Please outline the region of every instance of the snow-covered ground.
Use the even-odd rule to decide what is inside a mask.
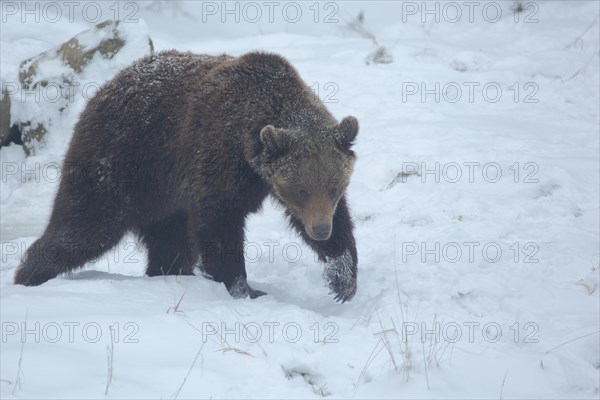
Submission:
[[[45,229],[57,183],[52,169],[61,159],[79,111],[86,105],[80,100],[52,132],[60,138],[47,152],[26,159],[19,145],[1,148],[1,320],[2,324],[0,390],[2,398],[239,398],[243,397],[512,398],[598,398],[600,394],[599,103],[599,2],[537,1],[515,14],[513,2],[405,2],[255,3],[261,18],[242,3],[228,3],[229,10],[239,10],[240,22],[223,10],[221,2],[159,3],[119,3],[120,18],[133,13],[132,29],[147,29],[157,50],[173,48],[201,53],[238,55],[256,49],[278,52],[290,60],[338,118],[354,114],[362,123],[355,150],[359,157],[349,192],[356,228],[359,257],[358,293],[351,303],[337,304],[328,293],[313,255],[288,228],[281,211],[269,201],[262,212],[249,218],[247,265],[251,285],[270,294],[255,300],[233,300],[223,286],[201,277],[145,278],[145,252],[131,236],[101,259],[68,277],[60,277],[38,287],[13,286],[12,278],[22,253]],[[23,13],[21,2],[2,2],[1,77],[4,82],[16,82],[19,62],[57,45],[93,25],[83,17],[81,4],[55,22]],[[391,64],[367,64],[364,59],[376,49],[371,40],[342,28],[363,9],[365,24],[394,59]],[[103,4],[104,20],[115,15],[110,2]],[[93,78],[103,83],[115,71]],[[296,20],[296,3],[303,13]]]

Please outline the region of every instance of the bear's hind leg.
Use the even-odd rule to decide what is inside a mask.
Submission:
[[[98,225],[99,221],[107,221],[106,217],[88,213],[77,213],[70,210],[62,210],[67,212],[54,213],[44,235],[30,246],[16,272],[14,280],[15,284],[20,284],[28,286],[37,286],[61,274],[83,266],[87,262],[96,259],[116,245],[123,235],[125,230],[114,220],[109,224]]]
[[[142,229],[141,236],[148,249],[148,264],[146,272],[148,276],[175,275],[193,275],[193,269],[194,259],[190,250],[187,235],[187,216],[184,212],[179,212],[159,222],[151,224]]]

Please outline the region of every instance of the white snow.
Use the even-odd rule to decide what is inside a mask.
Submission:
[[[458,1],[462,16],[456,24],[448,21],[456,14],[442,2],[426,2],[429,8],[439,7],[440,19],[421,13],[422,2],[319,3],[319,22],[315,24],[312,3],[301,3],[303,14],[297,23],[286,22],[277,8],[271,24],[264,3],[260,22],[234,22],[234,15],[210,14],[206,7],[222,2],[120,2],[120,17],[135,13],[128,29],[148,30],[157,50],[173,48],[201,53],[238,55],[256,49],[281,53],[296,66],[307,83],[313,86],[337,118],[354,114],[361,123],[354,151],[359,155],[349,192],[359,256],[358,291],[353,301],[343,304],[334,303],[313,253],[288,228],[280,209],[268,200],[262,212],[248,219],[246,255],[250,286],[269,294],[254,300],[231,298],[223,286],[201,277],[145,278],[146,253],[131,235],[110,252],[82,270],[34,288],[11,284],[22,253],[45,229],[58,182],[57,173],[66,146],[54,146],[50,152],[26,158],[20,146],[1,147],[1,354],[0,391],[2,398],[239,398],[243,397],[430,398],[596,398],[600,397],[599,293],[600,259],[599,2],[537,1],[515,18],[511,2],[478,3],[469,22],[469,8]],[[93,25],[82,17],[82,5],[75,9],[72,23],[65,13],[58,22],[34,21],[32,15],[21,16],[21,2],[2,2],[1,81],[16,82],[19,62],[57,45]],[[340,28],[363,9],[366,24],[394,58],[392,63],[366,65],[365,58],[375,50],[372,41]],[[84,101],[81,96],[48,133],[67,143]],[[114,73],[100,67],[83,78],[102,83]],[[102,3],[103,20],[112,16],[111,2]],[[339,23],[323,24],[324,17],[334,10]],[[491,23],[496,5],[502,8],[502,18]]]

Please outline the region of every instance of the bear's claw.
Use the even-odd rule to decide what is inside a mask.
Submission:
[[[254,299],[258,297],[268,294],[262,291],[253,289],[250,286],[249,289],[249,297],[252,299]]]
[[[245,277],[237,277],[228,289],[230,295],[234,298],[245,298],[250,297],[250,299],[254,299],[261,296],[266,295],[266,293],[259,290],[252,289],[248,284]]]
[[[356,286],[356,280],[354,280],[352,284],[346,288],[336,287],[331,283],[329,284],[331,290],[330,294],[335,294],[334,299],[335,301],[343,303],[352,299],[355,295],[357,287]]]

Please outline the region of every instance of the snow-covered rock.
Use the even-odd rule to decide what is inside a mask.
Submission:
[[[35,154],[52,140],[49,136],[71,137],[62,131],[52,132],[62,118],[62,114],[76,102],[92,97],[101,84],[113,76],[116,72],[136,59],[153,52],[153,45],[145,25],[137,23],[133,26],[119,21],[108,20],[78,34],[67,41],[45,52],[20,63],[18,93],[12,93],[12,124],[16,123],[20,126],[24,149],[27,155]]]

